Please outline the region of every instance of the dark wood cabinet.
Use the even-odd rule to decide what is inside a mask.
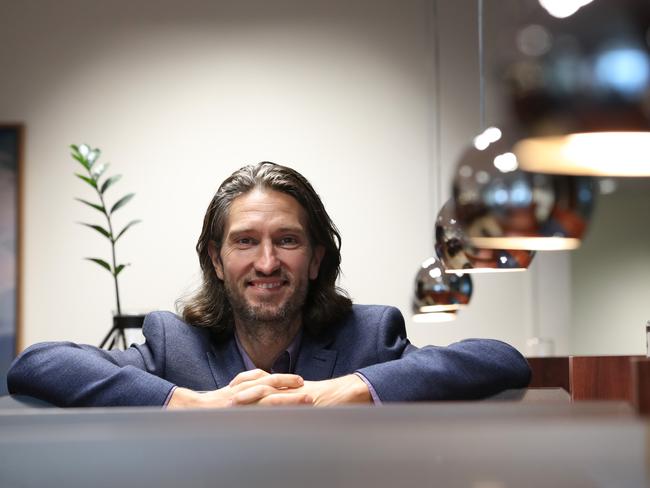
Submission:
[[[650,414],[650,360],[644,356],[565,356],[563,357],[534,357],[528,358],[532,371],[532,378],[530,386],[535,388],[552,387],[562,387],[570,394],[572,401],[593,400],[624,400],[633,405],[639,413]]]

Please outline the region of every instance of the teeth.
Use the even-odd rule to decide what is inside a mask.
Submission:
[[[256,287],[266,289],[276,288],[282,285],[278,282],[275,283],[259,283],[255,284]]]

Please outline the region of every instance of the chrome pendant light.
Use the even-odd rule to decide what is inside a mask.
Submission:
[[[650,2],[646,0],[595,0],[565,18],[554,18],[539,8],[539,15],[519,31],[518,58],[507,68],[514,117],[524,135],[512,148],[523,170],[548,173],[601,176],[650,176]]]
[[[520,138],[513,128],[489,127],[476,137],[459,159],[453,184],[453,194],[457,219],[468,241],[477,248],[501,250],[564,250],[577,248],[583,236],[593,209],[595,190],[591,178],[528,172],[522,170],[517,155],[512,152],[512,147]],[[479,48],[481,97],[484,90],[482,31],[479,32]],[[479,25],[482,24],[482,0],[479,0]],[[484,107],[481,106],[481,119],[484,120]]]
[[[444,322],[454,320],[459,309],[468,304],[472,293],[472,282],[469,275],[453,275],[445,273],[444,267],[436,256],[432,256],[424,261],[416,274],[412,301],[413,321],[418,322]],[[436,145],[437,149],[436,158],[437,178],[436,176],[438,206],[440,206],[442,187],[440,142],[441,138],[441,130],[440,111],[436,109]],[[438,25],[435,25],[434,30],[435,39],[434,60],[436,83],[436,102],[440,107],[440,82],[439,75],[440,71],[439,52]],[[437,23],[436,1],[432,5],[434,22]]]
[[[518,159],[511,151],[513,140],[503,136],[503,132],[496,128],[490,128],[477,138],[462,156],[458,164],[453,184],[453,194],[458,220],[470,242],[478,248],[525,250],[565,250],[577,248],[586,230],[594,206],[595,190],[593,180],[587,177],[533,173],[520,170]]]
[[[413,317],[416,322],[439,322],[453,320],[457,312],[469,303],[472,292],[472,282],[470,276],[466,274],[447,274],[438,259],[431,257],[423,262],[416,276],[413,305]]]
[[[450,198],[441,209],[436,220],[435,233],[435,249],[447,273],[484,273],[525,271],[529,266],[535,254],[535,251],[511,249],[492,249],[475,247],[469,240],[458,220],[455,207],[454,200]]]
[[[477,247],[468,239],[457,217],[455,202],[451,198],[443,206],[437,215],[435,230],[435,249],[447,273],[479,273],[525,271],[530,264],[534,256],[534,251],[511,249],[493,249]],[[485,128],[485,93],[483,23],[483,0],[477,0],[478,18],[479,83],[479,102],[480,124],[481,128]],[[475,140],[477,145],[486,147],[489,143],[494,141],[496,135],[494,130],[484,131],[483,138]]]

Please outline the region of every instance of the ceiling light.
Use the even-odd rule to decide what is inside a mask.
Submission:
[[[534,57],[520,50],[521,54],[506,70],[510,81],[512,108],[523,138],[512,148],[522,170],[558,174],[635,177],[650,176],[650,2],[646,0],[599,0],[585,6],[566,19],[536,18],[520,32],[526,32],[533,28],[545,31],[546,48]],[[574,2],[546,0],[563,8]]]
[[[522,171],[519,159],[511,153],[512,139],[505,135],[482,150],[471,144],[459,160],[453,184],[456,220],[463,230],[466,240],[477,248],[521,250],[561,250],[577,248],[586,230],[594,205],[595,192],[592,178],[577,176],[534,173]],[[501,129],[502,134],[512,134],[510,130]]]
[[[531,263],[535,253],[529,250],[480,248],[474,245],[468,240],[462,227],[458,221],[454,202],[451,198],[442,208],[438,214],[435,230],[435,246],[436,252],[444,267],[446,273],[479,273],[525,271]]]
[[[468,304],[472,293],[472,282],[470,276],[465,274],[446,274],[438,258],[431,257],[423,262],[416,275],[415,281],[413,303],[413,311],[414,315],[443,313],[451,315],[441,318],[441,322],[455,318],[455,313]],[[421,316],[418,321],[426,321]],[[433,318],[429,321],[439,321]]]

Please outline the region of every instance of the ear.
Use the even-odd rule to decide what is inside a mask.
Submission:
[[[224,280],[223,273],[223,268],[220,257],[219,250],[216,245],[215,241],[209,241],[208,246],[208,252],[214,269],[217,276],[220,280]]]
[[[317,245],[314,249],[311,261],[309,267],[309,280],[315,280],[318,276],[319,271],[321,263],[325,253],[325,248],[321,245]]]

